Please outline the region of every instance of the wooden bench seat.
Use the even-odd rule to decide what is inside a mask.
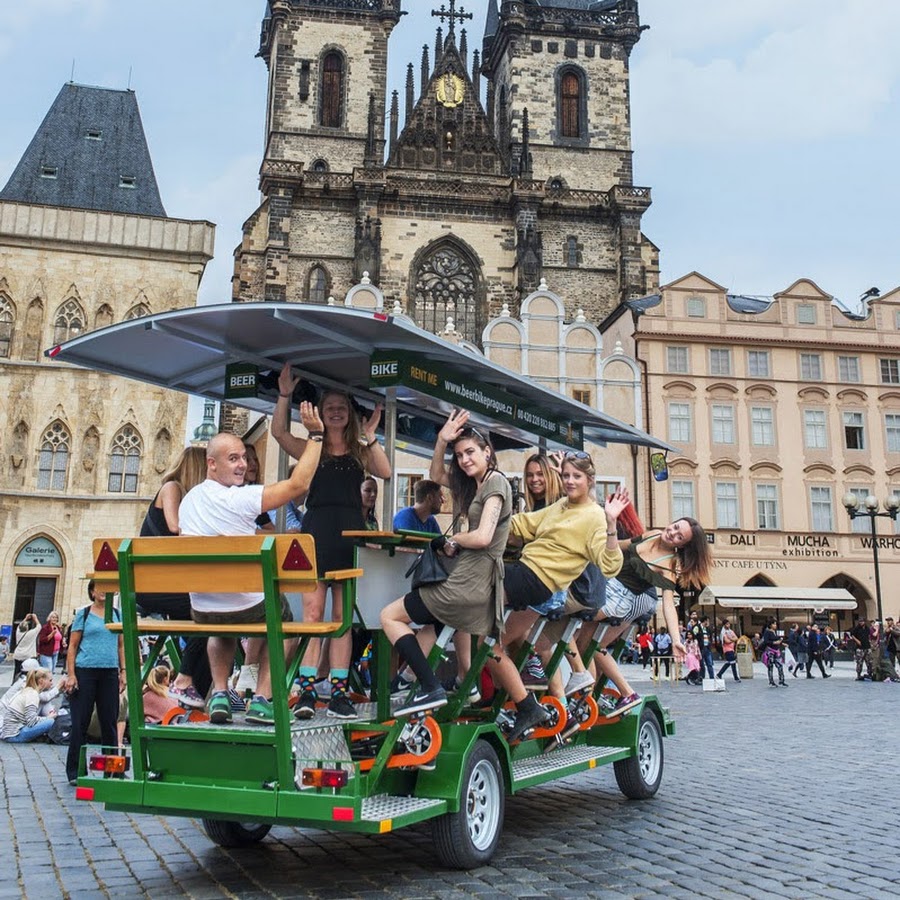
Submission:
[[[310,593],[319,585],[313,537],[306,534],[230,537],[174,537],[122,539],[96,539],[93,543],[94,571],[88,575],[106,593],[123,592],[122,580],[137,595],[199,592],[208,593],[264,593],[267,584],[282,593]],[[137,618],[137,632],[142,634],[173,635],[185,634],[266,635],[266,623],[208,624],[190,621]],[[338,632],[345,624],[340,621],[281,623],[285,636],[321,636]],[[363,569],[352,568],[325,572],[324,579],[333,582],[345,582],[362,576]],[[119,634],[124,630],[121,622],[106,623],[109,630]]]

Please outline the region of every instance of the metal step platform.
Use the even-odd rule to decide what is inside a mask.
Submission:
[[[561,748],[548,754],[536,756],[514,762],[512,766],[513,783],[517,789],[548,780],[547,776],[572,767],[574,772],[584,769],[593,761],[599,762],[611,756],[623,756],[623,747],[581,746],[579,747]]]
[[[413,813],[446,805],[446,801],[441,799],[395,796],[384,794],[365,798],[362,804],[361,821],[381,821],[398,818],[406,814]]]

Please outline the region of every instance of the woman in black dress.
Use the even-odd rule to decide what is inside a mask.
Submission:
[[[311,433],[307,439],[323,441],[321,460],[308,493],[302,531],[314,536],[316,549],[317,569],[320,574],[352,567],[354,559],[354,542],[341,536],[344,530],[365,530],[360,487],[367,472],[384,479],[392,475],[389,461],[375,434],[381,418],[382,406],[377,405],[371,416],[358,421],[347,393],[326,391],[318,405],[324,425],[324,433]],[[330,678],[332,690],[327,715],[339,718],[355,718],[357,713],[347,694],[352,645],[350,631],[330,642]],[[279,396],[272,422],[272,435],[281,447],[294,458],[300,457],[307,440],[291,434],[289,426],[290,399],[298,381],[286,363],[279,376]],[[306,719],[314,716],[317,697],[314,685],[320,650],[320,641],[310,641],[300,669],[300,698],[294,709],[295,716]],[[322,579],[314,592],[304,595],[304,622],[317,622],[323,619],[328,582]],[[342,610],[341,586],[332,584],[333,617],[339,618]]]

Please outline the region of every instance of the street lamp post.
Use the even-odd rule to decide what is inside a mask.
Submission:
[[[885,502],[885,511],[878,512],[879,500],[873,495],[868,495],[864,501],[864,509],[859,509],[860,501],[857,495],[851,492],[844,495],[842,502],[852,520],[860,516],[867,516],[870,520],[875,581],[875,588],[877,612],[879,627],[882,627],[883,619],[882,601],[877,537],[876,532],[876,518],[885,517],[895,522],[900,511],[900,497],[891,494]]]

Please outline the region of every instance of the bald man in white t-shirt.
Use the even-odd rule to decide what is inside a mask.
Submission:
[[[317,410],[312,404],[304,402],[300,407],[301,421],[310,433],[302,454],[288,479],[268,485],[244,485],[247,460],[244,444],[235,434],[221,433],[212,438],[207,448],[207,479],[187,493],[179,508],[180,534],[192,536],[224,536],[254,535],[257,530],[256,520],[261,514],[284,505],[307,492],[319,462],[324,434],[323,424]],[[265,622],[264,594],[260,593],[195,593],[191,595],[192,618],[200,624],[238,624]],[[232,720],[227,681],[234,662],[236,642],[233,638],[209,637],[208,646],[213,689],[208,706],[211,721],[217,724],[227,724]],[[260,646],[257,692],[249,704],[246,721],[258,724],[272,724],[271,681],[265,638],[250,638]]]

